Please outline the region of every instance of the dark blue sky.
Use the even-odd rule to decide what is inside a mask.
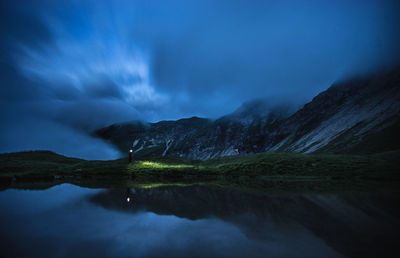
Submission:
[[[61,150],[69,138],[78,141],[70,149],[79,149],[85,132],[116,122],[139,119],[153,121],[192,116],[217,117],[235,110],[242,102],[256,98],[266,97],[301,103],[308,100],[337,80],[393,65],[399,60],[400,32],[400,1],[371,0],[267,1],[190,0],[174,1],[163,0],[129,1],[52,1],[48,0],[26,1],[0,1],[0,37],[0,97],[1,105],[0,122],[2,126],[0,138],[0,151],[40,148]],[[92,146],[104,144],[90,138]]]

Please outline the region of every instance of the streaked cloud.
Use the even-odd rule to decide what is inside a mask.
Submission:
[[[343,0],[327,1],[240,1],[213,0],[195,1],[173,0],[121,1],[91,0],[52,1],[48,0],[20,1],[0,1],[0,71],[1,79],[0,98],[2,102],[1,123],[7,125],[8,130],[2,130],[3,139],[11,132],[17,116],[20,126],[26,120],[31,125],[36,117],[42,125],[55,123],[74,132],[86,133],[108,124],[138,119],[153,121],[193,116],[217,117],[232,111],[245,101],[262,97],[289,99],[294,102],[304,102],[328,87],[333,82],[344,77],[368,72],[398,63],[400,40],[400,5],[398,1],[384,0],[347,1]]]

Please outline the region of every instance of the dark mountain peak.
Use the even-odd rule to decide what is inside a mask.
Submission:
[[[197,117],[198,116],[192,116],[194,117],[187,118],[183,118],[176,121],[176,122],[184,124],[194,124],[201,123],[209,121],[211,121],[210,119]]]
[[[385,90],[389,88],[393,88],[400,87],[400,65],[393,68],[382,70],[378,72],[377,71],[367,74],[354,76],[352,77],[341,79],[333,83],[333,85],[326,91],[343,91],[345,92],[358,90],[362,91],[364,90],[369,91],[374,90]]]
[[[205,118],[201,118],[197,117],[193,116],[195,117],[188,118],[184,118],[177,120],[166,120],[153,123],[150,125],[154,128],[161,128],[172,127],[172,128],[177,126],[182,127],[194,127],[201,126],[204,124],[206,124],[212,120],[210,120]]]
[[[296,110],[296,106],[287,102],[281,100],[277,100],[269,98],[260,98],[253,100],[244,102],[241,106],[232,113],[222,117],[218,121],[229,121],[241,123],[244,125],[250,124],[257,120],[264,119],[272,118],[277,119],[283,119],[288,117],[293,114]]]
[[[120,125],[115,125],[99,130],[97,134],[101,137],[110,140],[123,150],[132,148],[135,156],[174,156],[198,159],[207,159],[215,157],[255,153],[265,151],[278,151],[343,153],[355,151],[368,153],[392,150],[400,147],[395,134],[400,124],[400,74],[398,69],[385,73],[356,78],[336,83],[325,91],[319,94],[297,111],[294,105],[290,105],[280,99],[258,99],[243,103],[237,110],[230,114],[213,121],[208,119],[195,117],[181,119],[176,121],[164,121],[148,124],[141,123]],[[382,144],[382,134],[386,140],[387,144]]]

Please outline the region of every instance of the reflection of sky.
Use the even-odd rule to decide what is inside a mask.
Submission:
[[[65,184],[43,191],[6,190],[0,193],[0,242],[2,253],[6,256],[49,256],[53,257],[64,256],[84,257],[123,256],[169,256],[173,257],[190,255],[209,256],[221,255],[242,257],[250,255],[264,257],[266,253],[272,255],[296,257],[303,257],[305,253],[309,257],[333,257],[337,255],[319,239],[314,236],[304,228],[295,224],[277,225],[268,220],[263,224],[257,225],[258,229],[265,230],[270,236],[266,239],[255,239],[251,238],[235,225],[216,218],[206,218],[192,221],[170,215],[162,216],[149,212],[127,213],[109,210],[88,202],[88,197],[103,190],[91,190]]]

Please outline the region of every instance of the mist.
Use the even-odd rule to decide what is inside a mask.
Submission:
[[[299,1],[167,1],[56,1],[38,0],[34,1],[1,1],[0,7],[0,99],[1,103],[0,120],[0,151],[5,152],[36,149],[49,149],[65,155],[94,159],[116,158],[118,154],[110,145],[90,136],[94,130],[115,123],[137,120],[154,122],[161,120],[195,116],[217,118],[234,111],[244,102],[262,98],[298,105],[306,102],[338,80],[387,68],[399,63],[400,29],[400,5],[398,1]]]

